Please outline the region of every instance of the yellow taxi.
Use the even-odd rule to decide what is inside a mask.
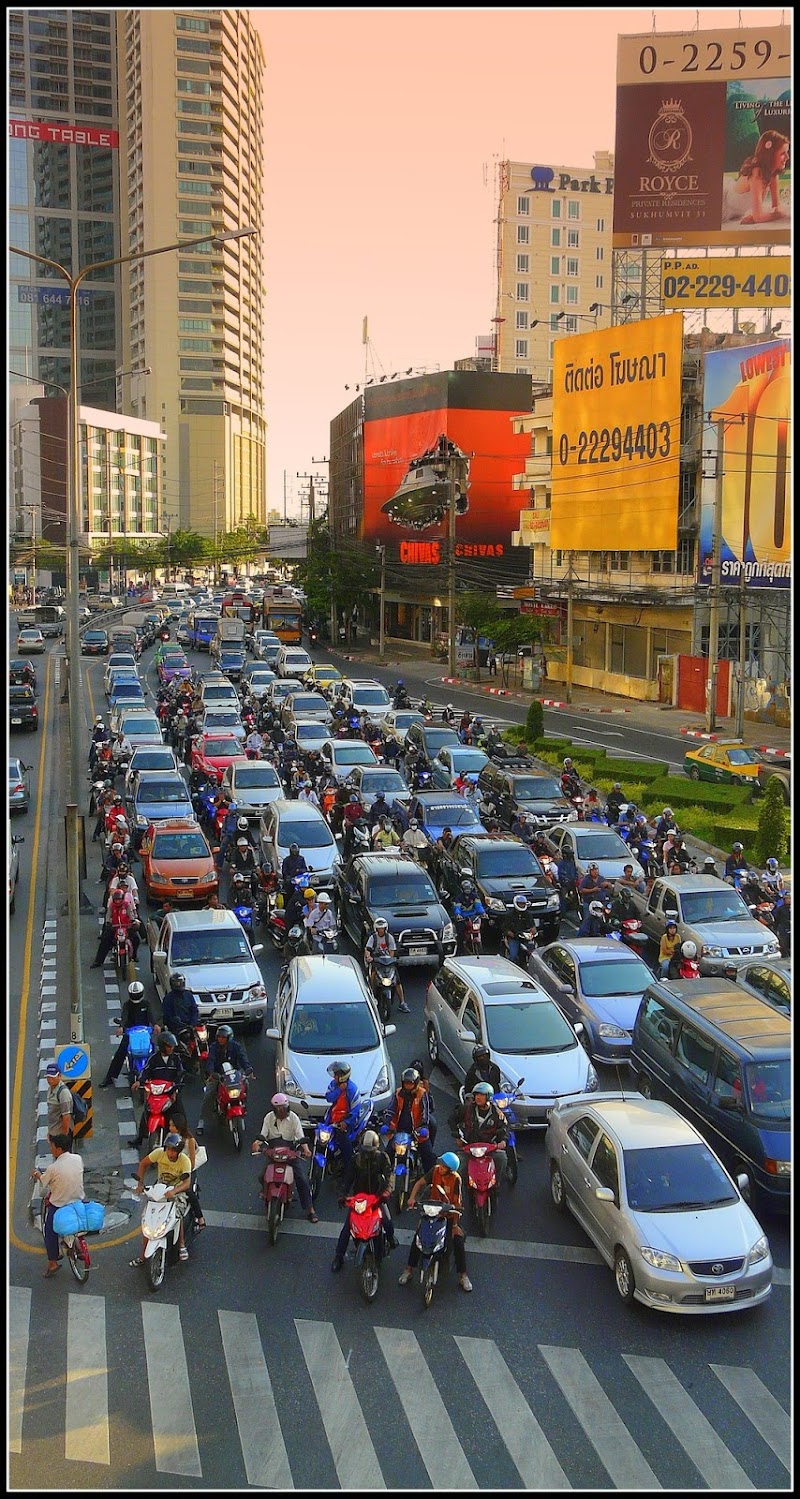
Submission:
[[[173,818],[149,825],[143,838],[140,851],[143,879],[147,899],[155,905],[165,900],[186,904],[198,901],[205,902],[212,893],[219,893],[219,879],[210,846],[198,825],[191,819]]]
[[[716,741],[686,752],[682,769],[693,781],[707,781],[719,783],[740,784],[757,781],[759,766],[763,763],[760,755],[751,749],[736,742]]]
[[[310,690],[317,689],[327,696],[342,679],[341,673],[333,666],[329,664],[315,664],[303,675],[303,685]]]

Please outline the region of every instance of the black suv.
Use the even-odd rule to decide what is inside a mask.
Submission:
[[[23,658],[11,658],[9,662],[11,685],[29,685],[35,690],[37,681],[35,668],[31,662]]]
[[[478,790],[481,797],[480,810],[482,816],[494,815],[503,826],[510,828],[517,814],[528,814],[536,826],[543,827],[575,819],[574,809],[569,801],[562,795],[559,781],[552,770],[527,757],[505,757],[501,763],[491,762],[484,767],[478,778]]]
[[[337,876],[337,899],[341,923],[362,952],[377,917],[384,917],[396,943],[399,963],[412,964],[434,961],[438,966],[444,957],[455,954],[456,944],[454,928],[427,872],[409,856],[399,856],[388,851],[354,855]]]
[[[85,655],[108,655],[110,650],[109,632],[105,629],[92,627],[85,630],[80,638],[80,654]]]
[[[27,728],[37,731],[39,726],[38,711],[33,687],[26,684],[11,684],[9,688],[10,728]]]
[[[537,858],[526,844],[508,834],[494,835],[465,835],[454,844],[450,853],[441,855],[438,867],[441,894],[450,906],[462,899],[461,882],[466,876],[471,879],[486,910],[488,923],[495,926],[504,915],[512,909],[514,897],[523,894],[527,896],[532,919],[529,925],[535,927],[544,943],[557,939],[560,925],[560,896],[547,881]]]
[[[407,731],[404,747],[406,755],[411,746],[419,753],[420,762],[430,768],[431,762],[444,746],[458,747],[461,743],[456,732],[446,725],[419,724],[415,722]]]

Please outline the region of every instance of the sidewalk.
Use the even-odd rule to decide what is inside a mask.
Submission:
[[[385,662],[378,663],[378,647],[360,642],[348,652],[333,652],[342,659],[384,669],[398,667],[406,671],[414,662],[428,681],[440,680],[443,688],[452,684],[483,692],[489,698],[506,698],[510,701],[527,705],[537,697],[552,714],[565,712],[571,715],[581,711],[594,714],[636,715],[636,726],[677,733],[688,730],[687,741],[705,732],[705,716],[658,703],[633,701],[581,686],[573,687],[571,705],[565,703],[563,683],[546,684],[539,693],[531,693],[514,684],[503,690],[500,675],[490,678],[482,671],[480,684],[471,677],[448,678],[446,664],[431,657],[427,647],[393,641],[387,645]],[[745,719],[741,741],[747,746],[785,750],[791,749],[791,729]],[[714,737],[735,738],[735,719],[731,717],[718,722]]]

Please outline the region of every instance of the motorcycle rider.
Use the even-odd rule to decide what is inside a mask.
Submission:
[[[304,925],[309,937],[314,944],[317,951],[324,951],[329,946],[324,939],[325,934],[337,934],[338,926],[330,895],[323,891],[319,896],[317,901],[304,917]]]
[[[571,800],[578,798],[582,795],[581,782],[571,757],[564,757],[561,778],[561,785],[564,796]]]
[[[404,1132],[414,1137],[424,1171],[430,1170],[436,1161],[430,1141],[430,1112],[429,1093],[421,1078],[419,1071],[414,1067],[408,1067],[402,1072],[400,1088],[396,1090],[392,1103],[384,1113],[380,1133],[387,1148],[391,1152],[395,1133]]]
[[[766,860],[765,868],[760,877],[761,883],[774,898],[784,893],[786,888],[784,878],[780,871],[778,861],[775,857],[771,857]]]
[[[374,831],[376,824],[382,822],[385,817],[390,817],[390,809],[383,790],[379,790],[377,793],[373,802],[367,813],[367,820],[371,834]]]
[[[632,898],[632,889],[638,888],[634,882],[626,883],[624,879],[617,882],[609,906],[609,916],[612,921],[616,920],[620,922],[637,917],[637,910]]]
[[[108,884],[107,891],[108,897],[111,897],[116,889],[120,889],[130,898],[138,916],[139,894],[137,882],[130,872],[130,867],[127,860],[123,858],[118,865]]]
[[[184,1228],[183,1219],[188,1206],[186,1193],[191,1184],[191,1160],[183,1150],[183,1142],[179,1134],[171,1132],[165,1136],[164,1146],[144,1156],[138,1165],[136,1195],[141,1196],[145,1172],[150,1164],[156,1165],[158,1172],[157,1181],[167,1185],[166,1199],[180,1198],[179,1261],[186,1261],[189,1257],[184,1241]],[[145,1264],[146,1240],[143,1232],[139,1257],[129,1262],[132,1268]]]
[[[247,736],[245,740],[245,750],[249,758],[260,759],[264,746],[264,741],[262,735],[255,727]]]
[[[595,900],[590,902],[577,931],[577,937],[584,937],[597,938],[607,935],[607,927],[603,902]]]
[[[600,876],[599,867],[595,861],[588,864],[587,874],[578,882],[578,895],[582,905],[583,913],[585,916],[590,902],[603,898],[611,888],[610,882]]]
[[[669,970],[672,959],[679,950],[681,943],[677,922],[673,919],[669,919],[666,924],[666,930],[661,936],[658,955],[659,975],[662,979],[669,977]]]
[[[128,986],[127,997],[122,1006],[120,1025],[115,1032],[122,1037],[107,1070],[105,1076],[98,1086],[102,1089],[108,1088],[120,1073],[128,1051],[128,1030],[137,1026],[151,1026],[155,1038],[160,1032],[161,1028],[155,1019],[152,1005],[145,995],[144,986],[140,981],[134,980]]]
[[[200,1015],[196,999],[192,991],[186,989],[186,982],[184,974],[176,971],[170,975],[170,989],[166,992],[162,1004],[162,1012],[165,1027],[177,1036],[200,1023]]]
[[[328,1113],[329,1122],[335,1126],[338,1134],[337,1144],[344,1168],[348,1168],[354,1147],[347,1134],[355,1123],[358,1114],[361,1096],[357,1086],[352,1080],[350,1065],[340,1062],[334,1062],[326,1069],[333,1079],[326,1090],[325,1099],[329,1106]]]
[[[625,801],[625,797],[622,790],[621,783],[617,781],[613,784],[612,789],[607,798],[605,810],[607,822],[612,825],[619,821],[621,807]]]
[[[247,828],[247,820],[240,817],[235,806],[230,805],[225,814],[221,827],[219,851],[216,858],[217,869],[222,869],[230,848],[241,831],[238,826],[239,822],[243,820]]]
[[[465,1096],[463,1105],[459,1105],[454,1114],[457,1127],[467,1144],[483,1142],[495,1142],[499,1147],[495,1153],[495,1167],[498,1184],[505,1179],[508,1154],[504,1147],[508,1137],[508,1124],[503,1114],[493,1102],[493,1088],[490,1082],[478,1082],[473,1087],[470,1097]]]
[[[415,858],[420,858],[423,850],[430,849],[429,841],[420,827],[417,819],[409,819],[409,824],[401,839],[401,848],[410,852]]]
[[[307,775],[300,781],[298,789],[298,800],[309,803],[318,808],[320,805],[318,796],[312,785],[311,781]]]
[[[389,1156],[382,1147],[378,1134],[373,1130],[366,1130],[342,1179],[339,1205],[343,1207],[345,1198],[362,1193],[366,1193],[383,1198],[380,1210],[389,1251],[397,1246],[393,1223],[388,1205],[391,1189],[393,1170]],[[341,1270],[349,1240],[350,1214],[348,1210],[337,1244],[331,1267],[333,1274]]]
[[[455,711],[452,704],[448,703],[441,713],[442,722],[452,727],[452,726],[455,721]]]
[[[671,980],[694,978],[698,976],[697,953],[697,946],[692,940],[686,940],[681,945],[679,951],[674,952],[668,966],[667,977]]]
[[[788,958],[791,947],[791,890],[787,889],[784,893],[781,901],[775,906],[773,918],[774,930],[779,942],[781,955]]]
[[[355,823],[364,818],[364,811],[358,792],[351,791],[348,800],[343,809],[342,820],[342,832],[346,835]]]
[[[271,1109],[265,1114],[259,1134],[252,1143],[251,1154],[258,1154],[260,1145],[290,1144],[296,1148],[301,1158],[292,1164],[299,1201],[309,1220],[315,1224],[318,1220],[312,1199],[305,1161],[310,1157],[311,1151],[305,1140],[302,1124],[297,1114],[291,1110],[288,1096],[278,1091],[271,1099]],[[265,1167],[258,1178],[263,1191]]]
[[[132,757],[133,749],[130,741],[121,729],[116,735],[112,743],[111,751],[112,763],[115,774],[119,774],[123,766],[123,761],[129,762]]]
[[[514,896],[511,909],[506,911],[497,923],[501,941],[501,950],[510,961],[517,962],[520,955],[520,944],[519,940],[521,932],[529,930],[533,919],[528,898],[523,892]]]
[[[668,869],[671,873],[676,865],[681,874],[688,873],[693,862],[692,858],[684,843],[682,834],[676,829],[671,834],[664,846],[664,861]]]
[[[561,914],[565,914],[568,897],[574,892],[578,891],[579,873],[571,847],[565,842],[562,846],[561,856],[556,865],[556,873],[557,881],[561,894]],[[578,894],[577,899],[580,905],[580,898]]]
[[[306,860],[301,854],[297,843],[291,843],[288,855],[282,860],[281,872],[284,900],[288,903],[293,892],[293,880],[300,875],[308,876],[309,872]]]
[[[122,888],[117,888],[110,897],[106,910],[106,917],[101,933],[95,958],[89,967],[96,968],[101,966],[113,943],[116,928],[121,927],[130,940],[133,960],[136,961],[141,932],[141,926],[136,905],[130,894]]]
[[[455,1214],[461,1212],[462,1190],[458,1156],[453,1152],[446,1152],[437,1161],[431,1171],[419,1178],[412,1188],[407,1203],[407,1209],[413,1209],[419,1196],[424,1192],[431,1201],[447,1201],[454,1211],[448,1215],[448,1247],[452,1248],[461,1289],[470,1293],[473,1288],[467,1273],[465,1247],[465,1236]],[[412,1239],[407,1263],[399,1278],[399,1284],[405,1285],[410,1282],[414,1270],[419,1262],[420,1254],[415,1235]]]
[[[255,850],[249,839],[243,834],[239,834],[230,859],[230,871],[231,877],[238,873],[246,875],[250,881],[252,899],[254,900],[258,884],[258,862]]]
[[[736,841],[732,846],[731,851],[726,860],[724,870],[724,879],[732,881],[735,875],[742,875],[749,871],[750,867],[745,857],[742,842]]]
[[[673,811],[669,806],[662,808],[662,812],[655,824],[655,833],[657,839],[662,840],[672,831],[676,829],[676,824]]]
[[[172,1084],[176,1096],[186,1078],[175,1035],[167,1030],[162,1030],[156,1040],[156,1049],[146,1062],[139,1079],[134,1080],[131,1091],[136,1091],[148,1081],[166,1081]],[[142,1112],[134,1144],[138,1149],[144,1141],[147,1113],[146,1107]]]
[[[223,1024],[217,1028],[216,1034],[209,1047],[209,1053],[205,1065],[207,1077],[195,1133],[198,1138],[204,1133],[204,1121],[203,1116],[208,1098],[215,1098],[219,1082],[223,1075],[224,1064],[228,1062],[232,1068],[242,1070],[248,1078],[253,1078],[255,1074],[242,1044],[234,1039],[233,1031],[229,1024]]]
[[[503,742],[499,731],[496,725],[491,725],[487,727],[486,737],[485,752],[491,759],[503,746]]]
[[[491,1059],[489,1048],[484,1044],[478,1043],[473,1047],[472,1056],[472,1065],[468,1070],[464,1080],[464,1088],[465,1098],[471,1094],[478,1083],[487,1083],[492,1089],[493,1093],[501,1091],[502,1079],[500,1069]],[[450,1118],[451,1129],[455,1127],[455,1122]]]
[[[466,924],[469,920],[483,919],[486,915],[485,907],[477,895],[473,882],[465,876],[461,881],[461,900],[454,902],[453,914],[457,938],[457,951],[463,951],[463,942]]]
[[[404,708],[410,705],[407,691],[405,687],[402,677],[397,682],[394,692],[393,701],[393,707],[395,710]]]
[[[379,825],[375,828],[372,839],[373,848],[377,850],[387,850],[399,846],[400,838],[391,821],[390,816],[384,816]]]
[[[701,872],[704,876],[719,878],[718,870],[713,856],[709,855],[704,858]]]
[[[397,961],[397,948],[395,940],[389,931],[387,919],[378,916],[373,923],[373,931],[368,938],[364,950],[364,964],[368,977],[371,978],[371,967],[374,953],[389,957]],[[411,1013],[405,999],[403,987],[400,981],[398,968],[397,972],[396,989],[399,1013]]]

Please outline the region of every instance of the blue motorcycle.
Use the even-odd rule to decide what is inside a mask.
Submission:
[[[248,876],[238,871],[232,877],[233,912],[242,927],[249,935],[253,934],[256,917],[253,901],[251,881]]]
[[[394,1136],[392,1143],[394,1174],[394,1188],[397,1210],[401,1213],[405,1206],[412,1187],[422,1172],[417,1141],[414,1136],[405,1132],[397,1131]],[[429,1131],[422,1130],[420,1137],[427,1139]]]
[[[518,1178],[518,1158],[516,1146],[516,1134],[515,1130],[516,1118],[513,1108],[514,1101],[520,1097],[524,1078],[522,1078],[515,1088],[495,1093],[493,1097],[494,1103],[503,1116],[508,1127],[508,1137],[506,1149],[507,1155],[507,1180],[510,1187],[516,1185]]]
[[[342,1159],[339,1143],[340,1132],[330,1119],[330,1108],[324,1117],[315,1127],[311,1164],[309,1170],[309,1183],[312,1200],[316,1199],[328,1168],[334,1173],[342,1168]],[[374,1106],[371,1100],[365,1100],[358,1106],[352,1123],[346,1133],[347,1140],[353,1148],[363,1132],[372,1116]]]
[[[450,1203],[443,1199],[437,1200],[428,1196],[428,1200],[420,1201],[421,1213],[415,1236],[415,1244],[420,1253],[420,1280],[425,1308],[430,1307],[439,1276],[440,1267],[445,1267],[451,1251],[448,1233],[448,1222],[454,1211]]]

